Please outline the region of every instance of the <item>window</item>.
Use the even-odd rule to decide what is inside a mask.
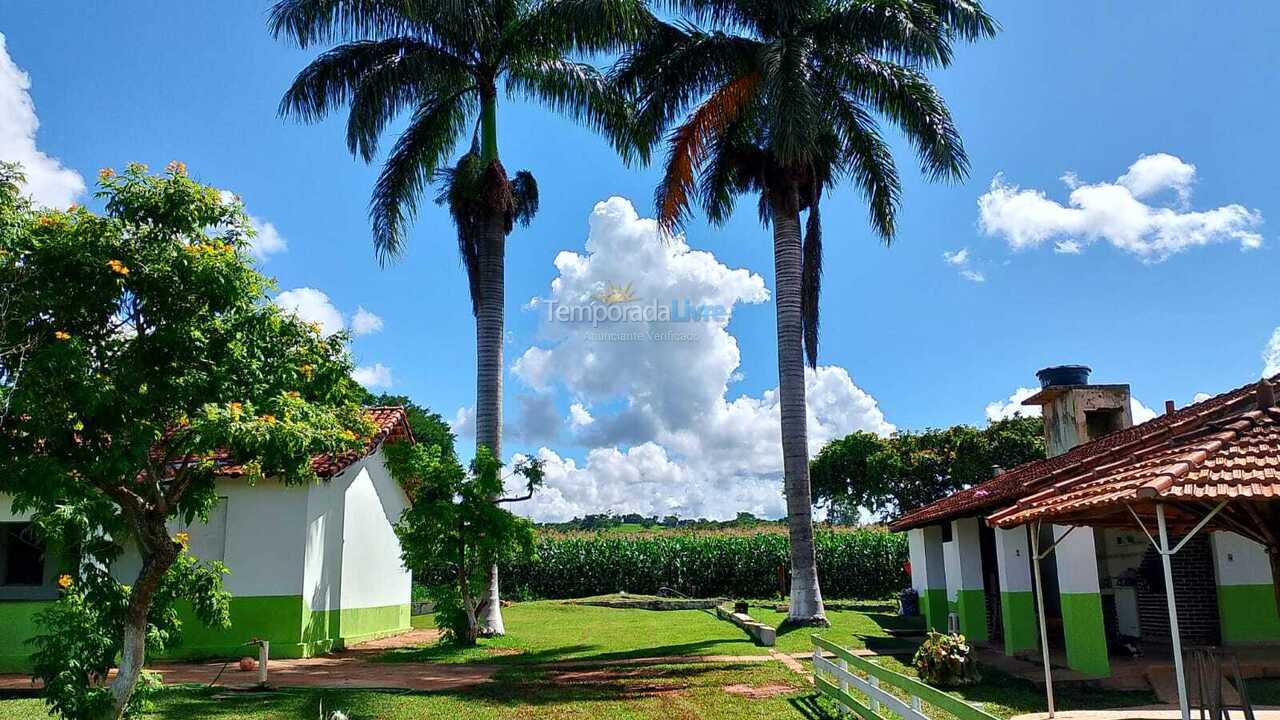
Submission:
[[[0,523],[0,586],[27,586],[38,587],[44,584],[44,572],[46,556],[46,546],[31,523]]]

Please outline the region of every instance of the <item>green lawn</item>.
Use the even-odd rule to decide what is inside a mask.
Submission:
[[[726,621],[717,620],[709,610],[655,611],[568,605],[557,601],[540,601],[515,604],[503,610],[507,633],[503,638],[482,639],[476,648],[463,648],[441,645],[387,652],[381,659],[392,662],[427,661],[445,663],[476,662],[511,664],[526,664],[585,659],[600,660],[646,657],[723,655],[735,656],[767,654],[769,649],[756,646],[744,632]],[[414,618],[415,626],[434,627],[431,615]]]
[[[848,649],[868,648],[883,653],[914,651],[919,642],[891,637],[888,630],[915,627],[922,627],[922,618],[905,618],[886,612],[836,611],[828,609],[827,617],[831,624],[831,628],[785,628],[779,632],[775,649],[786,653],[810,652],[814,649],[809,636],[816,633]],[[749,613],[755,620],[776,628],[781,627],[787,615],[770,608],[751,606]]]
[[[422,718],[462,718],[480,720],[518,717],[524,720],[667,720],[671,718],[698,718],[704,720],[835,720],[826,710],[809,711],[816,706],[812,689],[798,676],[776,663],[694,664],[627,669],[588,679],[558,676],[525,668],[509,668],[497,682],[469,690],[426,694],[370,691],[289,691],[267,694],[231,693],[190,688],[164,690],[146,717],[153,720],[314,720],[320,718],[320,711],[342,710],[353,720],[418,720]],[[8,720],[45,720],[43,704],[38,700],[0,700],[0,716]],[[776,695],[752,699],[723,689],[733,684],[771,689]]]

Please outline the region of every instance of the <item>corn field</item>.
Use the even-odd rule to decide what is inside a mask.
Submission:
[[[635,594],[656,594],[660,588],[671,588],[692,597],[768,598],[780,595],[780,582],[789,579],[788,538],[784,528],[746,531],[649,533],[629,535],[612,533],[539,533],[534,560],[516,561],[501,568],[504,595],[520,599],[555,599],[584,597],[624,591]],[[877,529],[818,530],[816,538],[819,573],[824,597],[845,599],[889,597],[910,582],[903,569],[907,556],[906,536]]]

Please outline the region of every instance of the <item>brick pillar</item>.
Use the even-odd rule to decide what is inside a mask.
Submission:
[[[1068,665],[1072,669],[1085,674],[1101,677],[1110,676],[1105,624],[1098,575],[1097,555],[1092,527],[1079,527],[1056,546],[1055,554]],[[1063,537],[1070,528],[1056,525],[1052,529],[1055,541]]]
[[[1222,641],[1228,644],[1244,644],[1280,641],[1280,611],[1278,611],[1269,557],[1262,546],[1235,533],[1223,532],[1211,534],[1211,541],[1217,585],[1218,610]]]
[[[978,518],[963,518],[952,521],[952,541],[944,544],[944,552],[949,610],[958,614],[961,633],[971,641],[982,642],[989,639],[982,567],[982,560]]]
[[[995,530],[995,542],[997,554],[1003,636],[1006,655],[1013,655],[1019,652],[1035,650],[1039,647],[1039,633],[1033,593],[1033,583],[1028,531],[1024,525],[1016,528]]]
[[[939,525],[909,530],[908,536],[912,581],[912,587],[918,592],[921,612],[925,616],[928,627],[944,632],[947,627],[947,588],[942,538],[942,529]]]

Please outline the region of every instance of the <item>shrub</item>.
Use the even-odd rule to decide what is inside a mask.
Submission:
[[[913,664],[923,682],[939,687],[952,687],[973,684],[981,679],[976,659],[972,655],[972,647],[962,634],[945,634],[934,631],[930,631],[925,641],[918,650],[913,660]]]
[[[692,597],[768,598],[779,595],[779,567],[789,581],[789,543],[785,529],[743,532],[655,533],[640,535],[539,533],[533,558],[511,560],[500,567],[504,586],[512,597],[524,599],[555,599],[594,596],[622,591],[638,594],[657,594],[661,588],[670,588]],[[902,567],[907,554],[905,537],[877,529],[820,530],[816,536],[819,571],[824,595],[831,598],[887,598],[902,587],[907,580]]]

